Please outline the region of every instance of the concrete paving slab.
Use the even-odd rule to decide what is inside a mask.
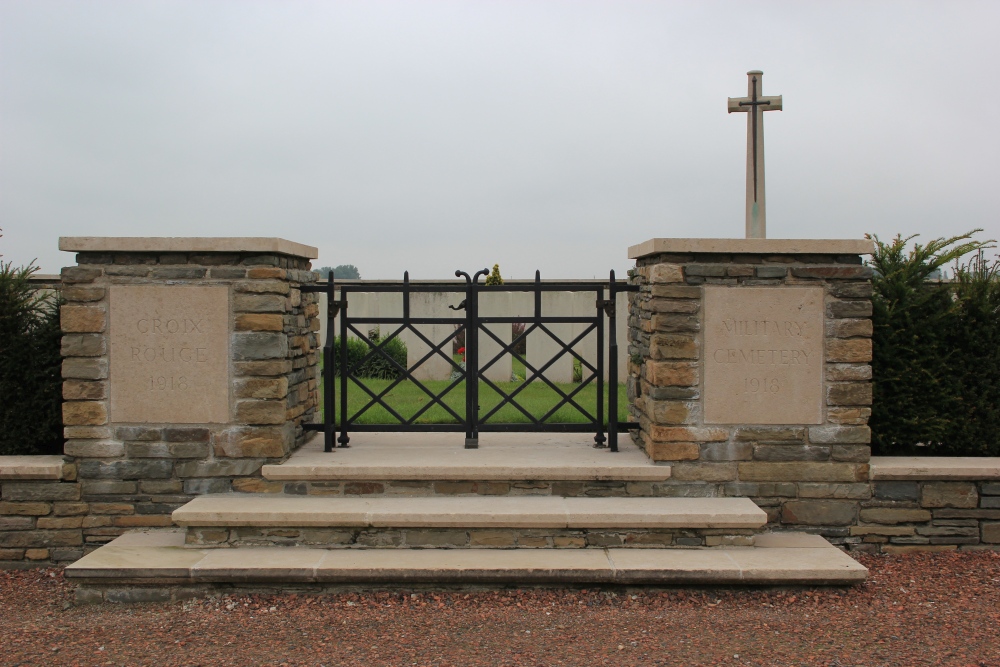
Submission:
[[[635,584],[709,583],[713,584],[736,583],[741,581],[740,568],[729,556],[729,549],[608,549],[608,558],[614,569],[614,583]]]
[[[740,567],[742,580],[747,583],[763,584],[772,583],[813,583],[820,584],[864,581],[867,575],[866,568],[832,545],[822,548],[781,548],[730,550],[727,555]]]
[[[906,480],[985,480],[1000,479],[1000,457],[870,457],[870,478],[877,481]]]
[[[317,570],[317,580],[327,582],[340,582],[361,581],[385,583],[461,583],[474,584],[497,583],[555,583],[562,582],[611,583],[612,569],[604,551],[599,549],[557,550],[529,549],[464,549],[458,550],[436,549],[330,550]]]
[[[276,547],[217,549],[190,549],[165,545],[164,533],[132,533],[126,541],[105,545],[66,569],[67,576],[74,580],[111,586],[123,583],[229,582],[240,583],[305,583],[460,584],[523,583],[580,584],[600,583],[678,585],[710,584],[715,585],[849,584],[864,581],[868,570],[831,545],[820,548],[802,547],[659,549],[372,549],[328,550],[299,547]]]
[[[285,463],[263,466],[262,473],[266,479],[287,481],[386,480],[458,480],[493,481],[543,480],[548,481],[575,480],[662,481],[670,478],[670,466],[653,464],[625,433],[619,437],[619,453],[593,447],[593,434],[481,433],[478,449],[464,449],[464,433],[358,433],[351,435],[351,447],[328,453],[322,451],[322,438],[320,433],[299,449]]]
[[[191,578],[197,581],[268,582],[277,581],[300,582],[316,582],[316,569],[324,557],[325,551],[321,549],[294,547],[248,547],[229,549],[212,549],[200,560],[191,566]]]
[[[403,528],[700,528],[755,528],[766,524],[766,514],[747,498],[566,498],[555,496],[454,497],[448,496],[365,498],[222,494],[200,496],[174,512],[171,519],[180,526],[350,527]]]
[[[62,456],[56,455],[46,455],[30,456],[13,455],[9,456],[0,456],[0,480],[18,480],[23,479],[56,480],[62,479],[64,460]]]
[[[180,544],[176,544],[177,536],[173,535],[170,545],[165,537],[154,533],[140,533],[133,535],[127,534],[127,539],[119,538],[87,555],[65,568],[65,575],[70,578],[111,579],[174,579],[185,580],[190,577],[191,568],[206,556],[206,550],[183,548],[184,535],[180,534]]]
[[[632,527],[655,528],[754,528],[766,525],[767,515],[748,498],[583,498],[573,497],[564,499],[567,513],[567,528],[611,528]]]
[[[755,536],[754,547],[759,548],[827,548],[832,547],[822,536],[798,532],[776,532],[774,533],[766,533]]]
[[[173,522],[182,526],[343,526],[364,527],[370,525],[369,516],[372,509],[372,499],[348,497],[334,499],[323,497],[237,494],[199,496],[172,513]]]

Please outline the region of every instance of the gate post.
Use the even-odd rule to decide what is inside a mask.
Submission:
[[[273,238],[123,238],[61,237],[60,250],[77,252],[77,265],[63,269],[63,353],[65,452],[77,466],[84,501],[96,516],[83,531],[86,542],[96,546],[131,527],[171,525],[170,512],[198,494],[237,491],[280,491],[283,485],[260,478],[261,465],[282,460],[307,437],[301,425],[312,420],[318,401],[317,355],[318,295],[300,290],[317,279],[309,264],[318,255],[315,248]]]

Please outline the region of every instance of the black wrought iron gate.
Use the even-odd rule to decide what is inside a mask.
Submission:
[[[464,300],[449,306],[457,314],[447,317],[412,317],[410,296],[424,292],[460,294],[461,284],[444,281],[411,282],[407,272],[401,282],[385,281],[335,284],[332,272],[326,283],[301,287],[305,292],[324,292],[327,296],[327,324],[323,352],[323,423],[306,424],[305,429],[325,432],[325,451],[348,446],[351,432],[380,431],[416,431],[465,432],[465,447],[476,448],[479,432],[594,432],[595,446],[618,451],[617,433],[639,425],[618,420],[618,344],[616,330],[616,295],[639,288],[616,279],[612,270],[609,281],[542,282],[537,270],[534,281],[486,286],[478,281],[490,272],[484,268],[473,275],[457,270],[454,275],[465,279]],[[507,355],[515,356],[515,351],[531,333],[548,336],[559,348],[554,356],[536,366],[523,357],[525,380],[509,390],[487,377],[486,371]],[[479,315],[479,296],[485,292],[530,292],[533,297],[533,314]],[[542,295],[547,292],[593,292],[595,299],[592,315],[556,316],[543,312]],[[352,315],[349,308],[352,293],[401,293],[402,311],[399,317]],[[408,382],[428,396],[427,404],[406,417],[386,401],[386,396],[402,382]],[[558,402],[542,415],[536,415],[517,401],[519,394],[535,381],[545,383],[558,397]],[[443,390],[435,392],[413,374],[415,370],[434,356],[443,357],[453,370]],[[414,364],[402,363],[389,353],[392,341],[408,330],[429,349]],[[570,390],[547,378],[545,372],[567,354],[580,366],[580,381]],[[375,361],[392,370],[393,380],[379,391],[369,387],[360,373]],[[359,423],[359,418],[374,405],[385,409],[394,421],[389,423]],[[525,416],[527,422],[507,423],[490,421],[507,404]],[[455,423],[419,423],[421,416],[438,405],[453,419]],[[452,331],[443,340],[433,341],[420,330],[421,325],[451,325]],[[583,422],[550,422],[551,417],[563,406],[573,407],[583,418]],[[491,330],[491,326],[516,324],[523,324],[523,330],[508,343]],[[499,395],[499,402],[484,412],[479,404],[481,383]],[[594,363],[573,348],[596,331]],[[463,384],[465,392],[464,414],[443,399]],[[480,335],[490,337],[500,349],[489,358],[480,359]],[[596,401],[592,410],[580,404],[580,392],[596,381]],[[367,400],[361,408],[349,412],[348,389],[366,393]],[[579,332],[564,341],[551,327],[558,324],[578,325]],[[465,339],[465,364],[456,361],[450,352],[455,340]],[[349,340],[361,341],[365,354],[351,353]],[[607,356],[605,360],[604,335],[608,336]],[[605,374],[611,389],[605,392]]]

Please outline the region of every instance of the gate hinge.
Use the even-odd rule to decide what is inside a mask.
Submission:
[[[609,299],[599,299],[595,302],[598,309],[603,309],[605,313],[608,317],[615,317],[615,312],[616,304],[615,300]]]

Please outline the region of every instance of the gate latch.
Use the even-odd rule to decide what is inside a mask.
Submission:
[[[610,318],[615,317],[615,309],[616,305],[615,300],[607,299],[599,299],[595,302],[598,309],[603,309],[606,315]]]
[[[463,299],[459,305],[458,306],[450,305],[448,307],[453,310],[457,311],[466,309],[466,306],[467,300]]]

